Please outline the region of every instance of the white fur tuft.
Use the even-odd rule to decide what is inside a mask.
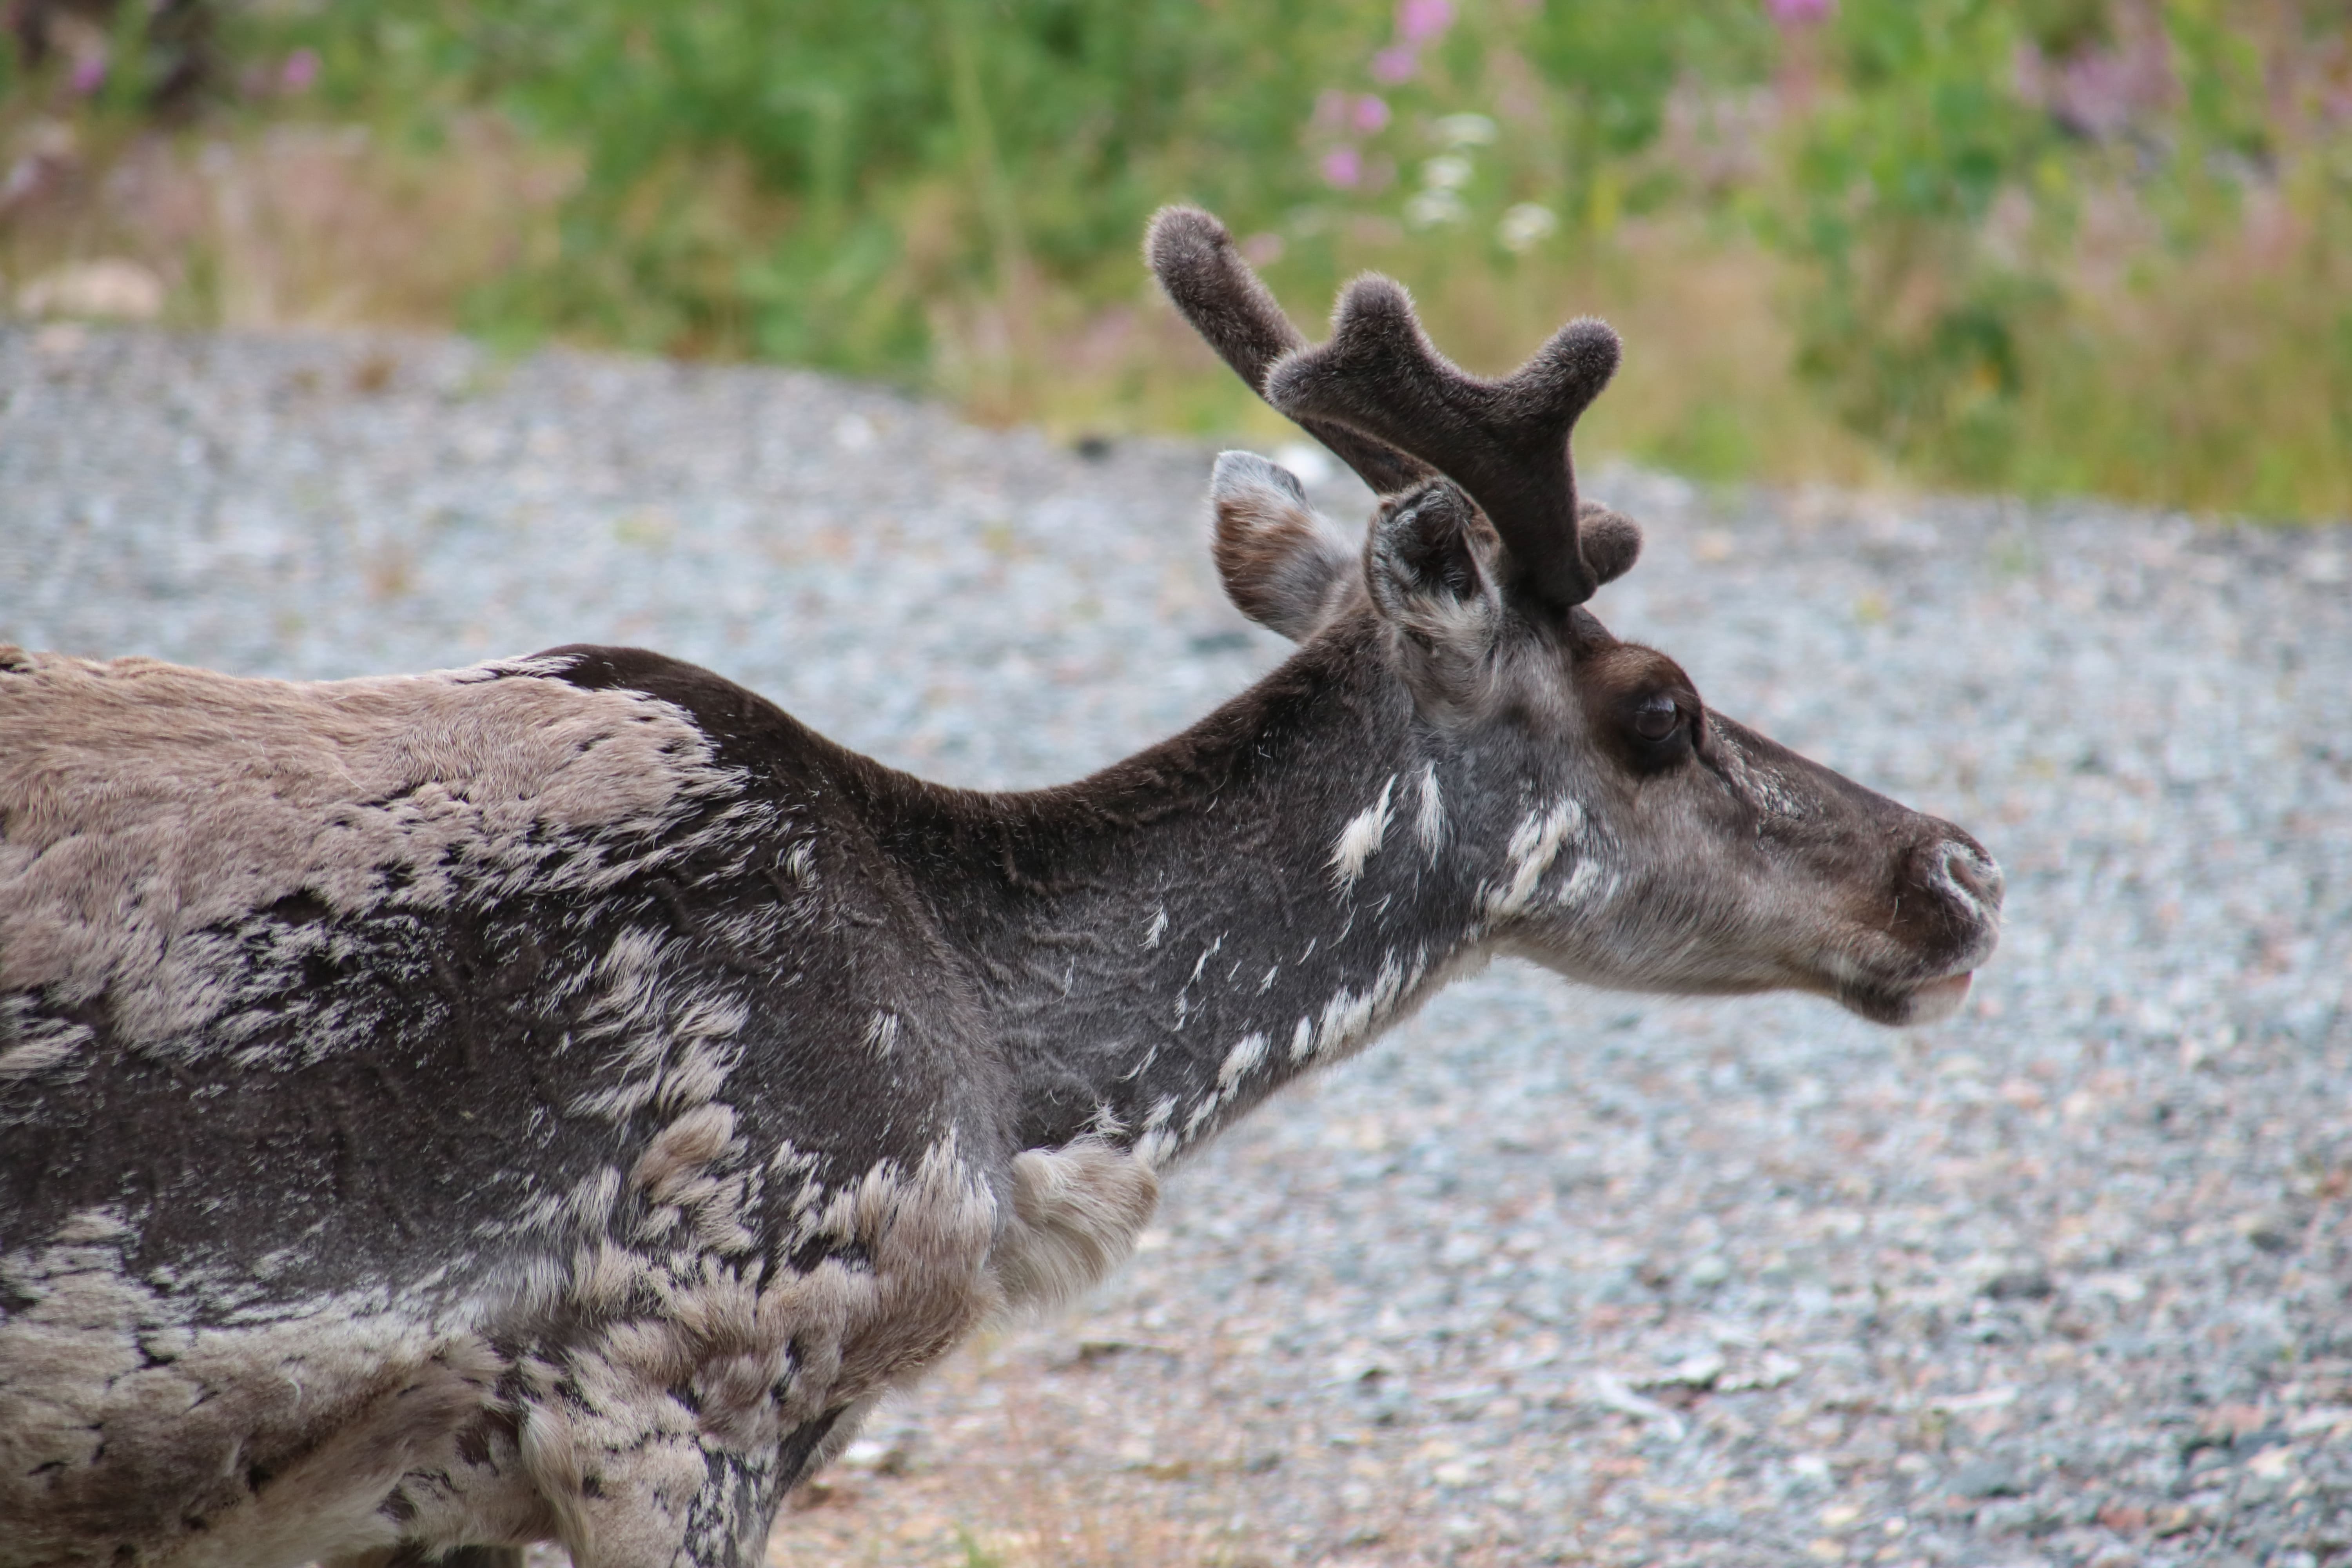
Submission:
[[[1443,844],[1445,831],[1445,814],[1434,763],[1425,763],[1419,781],[1419,805],[1415,818],[1414,829],[1417,841],[1433,862]]]
[[[1336,840],[1329,862],[1335,886],[1343,892],[1350,889],[1361,875],[1369,859],[1381,847],[1390,821],[1391,798],[1395,779],[1392,773],[1384,783],[1375,802],[1347,823]]]
[[[1041,1310],[1065,1303],[1101,1280],[1131,1253],[1135,1237],[1156,1209],[1159,1184],[1147,1160],[1095,1139],[1083,1138],[1059,1149],[1032,1149],[1013,1161],[1012,1212],[990,1262],[1010,1305]]]

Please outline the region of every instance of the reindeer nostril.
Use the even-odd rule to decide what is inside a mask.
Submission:
[[[2003,890],[2004,879],[1997,864],[1972,847],[1948,842],[1942,849],[1942,866],[1946,876],[1958,889],[1985,906],[1999,907]]]

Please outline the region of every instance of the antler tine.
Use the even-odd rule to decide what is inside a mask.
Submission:
[[[1282,358],[1306,347],[1306,341],[1234,247],[1229,231],[1213,216],[1194,207],[1169,206],[1153,217],[1146,242],[1147,259],[1166,294],[1200,334],[1255,393],[1265,395],[1267,374]],[[1377,493],[1394,493],[1429,477],[1431,471],[1421,463],[1366,433],[1316,417],[1294,418],[1357,472]]]
[[[1588,317],[1568,323],[1512,376],[1494,383],[1469,375],[1442,357],[1423,332],[1404,289],[1387,278],[1368,274],[1349,286],[1339,306],[1328,342],[1289,353],[1268,375],[1265,395],[1292,419],[1329,421],[1405,450],[1458,483],[1486,514],[1507,546],[1520,587],[1558,608],[1583,603],[1601,584],[1629,567],[1639,548],[1639,529],[1604,508],[1583,509],[1584,539],[1568,443],[1572,426],[1614,373],[1620,358],[1619,339],[1605,324]]]

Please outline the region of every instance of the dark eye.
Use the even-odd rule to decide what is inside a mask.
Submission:
[[[1663,742],[1672,735],[1682,721],[1680,709],[1672,697],[1660,693],[1644,698],[1633,708],[1629,721],[1636,734],[1650,742]]]

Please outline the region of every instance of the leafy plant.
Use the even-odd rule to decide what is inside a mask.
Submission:
[[[2012,213],[1998,212],[2002,196],[2029,187],[2057,134],[2048,118],[2018,100],[2002,80],[2023,41],[2017,9],[1980,0],[1849,0],[1824,26],[1828,77],[1817,106],[1790,132],[1790,195],[1767,223],[1770,238],[1809,267],[1809,286],[1799,307],[1799,370],[1824,389],[1843,419],[1900,456],[1964,479],[1998,483],[2029,373],[2028,341],[2057,330],[2059,298],[2036,264],[2052,216],[2044,207],[2063,176],[2046,175],[2032,198]],[[2007,219],[1998,245],[1985,237],[1997,218]]]
[[[2352,21],[2333,0],[1695,0],[1671,8],[1618,0],[729,0],[664,8],[638,0],[340,0],[331,7],[117,4],[69,59],[0,47],[0,261],[126,242],[89,215],[107,199],[95,163],[135,142],[194,37],[212,63],[209,144],[310,121],[365,125],[401,190],[415,168],[475,163],[513,127],[538,153],[509,159],[544,219],[446,250],[481,258],[445,308],[467,329],[516,342],[551,334],[661,352],[803,362],[932,386],[985,416],[1210,428],[1271,419],[1146,305],[1134,239],[1154,206],[1191,198],[1223,215],[1279,292],[1311,308],[1360,266],[1411,277],[1440,336],[1469,363],[1495,369],[1569,312],[1601,308],[1636,330],[1623,384],[1596,413],[1594,438],[1718,478],[1909,475],[1937,484],[2105,491],[2147,500],[2310,516],[2352,510]],[[226,279],[234,247],[183,235],[173,277]],[[90,169],[52,180],[65,142]]]

